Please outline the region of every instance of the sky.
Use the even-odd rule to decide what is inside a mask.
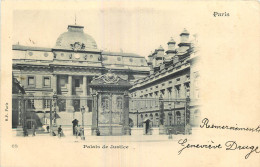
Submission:
[[[167,49],[167,43],[172,36],[177,43],[181,40],[179,35],[185,27],[191,34],[191,38],[195,32],[199,36],[197,27],[199,20],[193,19],[194,17],[177,8],[164,10],[151,7],[133,8],[102,8],[78,10],[17,10],[13,12],[13,44],[17,44],[33,46],[46,47],[54,47],[57,39],[60,34],[67,31],[67,26],[71,24],[75,24],[75,16],[76,18],[76,24],[84,26],[84,32],[92,36],[95,40],[99,49],[109,51],[119,51],[135,53],[146,57],[153,51],[162,45],[165,50]],[[30,40],[34,41],[35,45],[31,43]]]

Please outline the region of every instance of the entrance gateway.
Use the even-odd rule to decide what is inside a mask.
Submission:
[[[115,74],[110,71],[106,74],[98,77],[99,78],[94,78],[90,84],[93,94],[92,93],[93,99],[92,122],[92,135],[130,135],[129,118],[129,100],[128,91],[131,86],[128,81],[121,78]]]

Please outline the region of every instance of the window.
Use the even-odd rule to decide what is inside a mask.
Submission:
[[[57,102],[57,106],[58,104],[59,111],[66,111],[66,99],[58,99]]]
[[[103,97],[105,98],[102,98],[102,104],[103,112],[107,111],[108,113],[109,109],[109,99],[107,97]]]
[[[61,78],[60,81],[60,85],[61,87],[65,87],[66,83],[66,82],[65,78]]]
[[[185,85],[185,97],[189,97],[190,95],[190,84],[188,83],[186,84]]]
[[[43,86],[46,87],[50,87],[50,83],[51,85],[50,81],[50,77],[43,77]]]
[[[74,111],[80,111],[80,100],[76,99],[77,100],[73,100],[73,103]]]
[[[177,120],[176,119],[177,124],[181,124],[181,114],[178,110],[176,113],[176,118]]]
[[[46,99],[44,99],[43,102],[43,108],[50,108],[50,100]]]
[[[175,88],[176,98],[180,98],[180,86],[175,86]]]
[[[171,127],[172,123],[172,113],[168,113],[168,125],[170,125]]]
[[[75,79],[75,87],[80,87],[80,80],[79,79]]]
[[[29,94],[30,99],[27,100],[27,108],[30,109],[35,109],[34,102],[34,95],[33,94]]]
[[[168,98],[171,98],[172,96],[172,88],[170,86],[168,89],[167,87],[168,94]]]
[[[35,86],[35,77],[33,76],[28,76],[28,86]]]

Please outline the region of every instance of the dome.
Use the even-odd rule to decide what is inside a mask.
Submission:
[[[91,36],[83,32],[84,27],[83,26],[73,25],[69,25],[68,28],[68,32],[62,33],[58,38],[56,41],[56,48],[64,49],[83,50],[97,50],[97,45],[95,41]]]

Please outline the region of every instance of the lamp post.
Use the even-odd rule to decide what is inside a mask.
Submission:
[[[82,135],[81,139],[84,140],[85,140],[84,131],[84,118],[85,108],[83,105],[81,109],[82,117]]]
[[[57,112],[56,114],[57,110],[57,94],[54,90],[53,98],[53,102],[54,112],[54,125],[56,125],[56,121],[57,117],[56,119]]]

